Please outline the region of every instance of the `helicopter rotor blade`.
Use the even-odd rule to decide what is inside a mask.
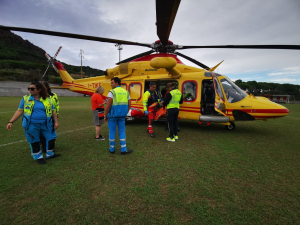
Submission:
[[[45,75],[51,63],[52,62],[49,62],[47,68],[44,73],[42,77],[42,79]]]
[[[176,54],[192,62],[206,70],[207,70],[211,69],[207,66],[198,61],[183,54],[178,52],[174,52],[174,54]]]
[[[53,59],[57,59],[56,58],[62,47],[63,46],[60,46],[53,58]]]
[[[45,53],[45,57],[46,56],[48,60],[51,60],[51,56],[47,53]]]
[[[118,64],[129,62],[135,59],[148,55],[152,54],[152,53],[156,51],[151,50],[146,52],[145,52],[131,57],[123,60],[115,64],[118,65],[120,65]]]
[[[157,34],[161,42],[164,46],[167,46],[170,34],[178,9],[180,2],[180,0],[156,0],[156,15],[157,23],[156,21],[157,29]]]
[[[295,50],[300,50],[300,45],[221,45],[217,46],[180,46],[179,45],[178,50],[184,49],[201,48],[228,48],[233,49],[231,48],[242,49],[278,49]]]
[[[116,44],[116,43],[120,44],[129,45],[134,45],[139,46],[150,47],[151,49],[151,44],[142,43],[126,41],[124,40],[112,39],[99,37],[84,35],[68,33],[52,31],[35,29],[29,28],[16,27],[12,27],[4,26],[0,25],[0,29],[6,30],[10,30],[17,31],[33,33],[40,34],[50,35],[55,36],[72,38],[79,39],[95,41],[102,42],[112,43]]]

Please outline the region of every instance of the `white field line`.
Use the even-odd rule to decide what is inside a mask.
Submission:
[[[90,128],[95,126],[90,126],[88,127],[82,128],[73,130],[67,131],[60,133],[56,134],[59,135],[72,132],[85,129]],[[24,140],[22,140],[18,141],[5,144],[0,145],[0,147],[2,147],[10,145],[19,143],[27,141],[26,139]]]

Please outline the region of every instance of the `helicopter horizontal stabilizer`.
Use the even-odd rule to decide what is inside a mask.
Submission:
[[[220,63],[213,67],[208,70],[211,72],[212,72],[225,60],[221,61]]]

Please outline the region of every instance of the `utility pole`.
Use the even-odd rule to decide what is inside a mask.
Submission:
[[[118,47],[119,53],[119,63],[121,60],[121,51],[123,48],[123,47],[121,44],[117,44],[114,46]]]
[[[84,51],[80,49],[80,52],[78,56],[82,57],[81,58],[81,79],[83,74],[82,67],[82,59],[84,59],[84,56],[82,55],[84,52]]]

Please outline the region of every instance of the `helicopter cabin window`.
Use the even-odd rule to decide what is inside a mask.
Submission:
[[[122,82],[121,87],[126,90],[127,90],[127,84],[123,83]]]
[[[146,80],[145,83],[145,87],[144,92],[145,92],[149,89],[150,85],[150,82],[155,82],[156,86],[156,91],[160,99],[164,99],[166,97],[166,93],[169,92],[167,88],[167,84],[171,82],[174,83],[175,88],[178,89],[178,82],[175,80]]]
[[[142,91],[142,87],[141,83],[131,83],[129,86],[129,93],[132,101],[136,101],[140,100]]]
[[[215,78],[214,81],[214,87],[215,85],[216,92],[220,98],[224,101],[225,101],[223,93],[221,87],[217,78]]]
[[[246,97],[248,95],[243,91],[236,85],[228,79],[224,78],[226,79],[222,79],[221,81],[223,88],[225,94],[228,102],[230,103],[234,103],[240,101]]]
[[[193,81],[185,81],[183,84],[183,89],[182,87],[183,95],[183,100],[186,102],[190,102],[195,101],[197,92],[197,82]]]

